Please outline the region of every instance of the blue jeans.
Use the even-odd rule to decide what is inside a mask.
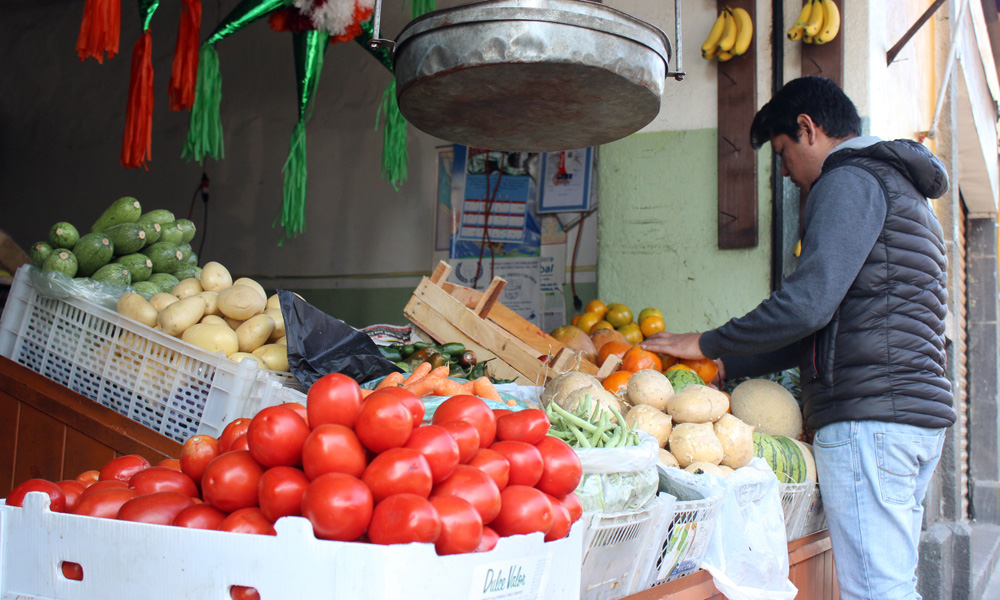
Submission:
[[[945,429],[930,429],[896,423],[873,421],[845,421],[824,426],[814,435],[813,446],[823,503],[827,517],[842,600],[909,600],[921,598],[916,589],[916,571],[923,510],[922,501],[943,447]]]

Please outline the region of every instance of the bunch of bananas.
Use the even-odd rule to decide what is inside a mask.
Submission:
[[[800,13],[794,26],[788,30],[787,37],[793,41],[801,40],[806,43],[817,44],[824,44],[834,39],[838,34],[840,27],[840,11],[834,0],[807,0]]]
[[[720,13],[702,47],[702,57],[707,60],[717,59],[721,61],[727,61],[733,57],[744,54],[749,48],[753,35],[753,22],[748,12],[744,9],[739,7],[735,8],[726,7]]]

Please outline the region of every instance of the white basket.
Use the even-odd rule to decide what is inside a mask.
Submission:
[[[661,526],[647,552],[647,564],[643,571],[644,587],[651,587],[665,583],[696,571],[705,556],[722,507],[724,496],[719,493],[708,498],[699,500],[675,501],[672,513],[661,520]],[[660,493],[661,497],[670,495]]]
[[[661,503],[653,501],[643,510],[611,514],[585,513],[584,551],[582,564],[580,593],[581,600],[608,600],[622,597],[636,591],[642,572],[642,551],[648,547],[656,528],[661,510]]]
[[[17,272],[0,320],[0,354],[168,437],[180,442],[196,434],[219,435],[226,424],[237,418],[251,416],[262,408],[282,402],[276,396],[277,389],[287,386],[302,388],[292,374],[258,369],[253,360],[239,363],[168,335],[91,302],[77,298],[60,299],[42,296],[33,288],[26,266]]]
[[[779,490],[786,529],[786,541],[792,541],[803,536],[803,532],[805,525],[811,497],[815,484],[809,480],[803,483],[791,484],[779,482]]]
[[[802,534],[804,536],[812,534],[827,528],[827,521],[820,492],[820,486],[816,484],[812,492],[808,497],[808,501]]]

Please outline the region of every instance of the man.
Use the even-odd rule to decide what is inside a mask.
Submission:
[[[799,365],[806,424],[814,431],[813,446],[831,537],[842,599],[918,599],[915,576],[924,495],[941,452],[945,429],[956,420],[950,384],[945,377],[946,254],[939,224],[926,197],[940,197],[949,187],[944,165],[920,144],[906,140],[886,142],[862,135],[857,109],[841,89],[825,78],[805,77],[788,82],[756,115],[751,128],[751,142],[756,150],[769,141],[782,162],[782,172],[807,196],[802,221],[802,250],[798,266],[781,288],[748,313],[706,333],[658,333],[642,343],[645,349],[684,358],[720,358],[722,377],[757,376]]]

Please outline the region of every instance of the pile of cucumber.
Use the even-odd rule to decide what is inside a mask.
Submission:
[[[50,229],[47,241],[36,242],[30,249],[30,255],[34,264],[44,272],[58,271],[72,278],[82,278],[98,281],[111,281],[129,285],[137,292],[147,296],[161,292],[169,292],[180,280],[201,276],[197,257],[189,243],[196,234],[194,223],[186,219],[176,219],[171,210],[159,209],[143,212],[140,202],[133,197],[125,196],[113,202],[91,226],[90,232],[82,235],[72,223],[56,222]]]

